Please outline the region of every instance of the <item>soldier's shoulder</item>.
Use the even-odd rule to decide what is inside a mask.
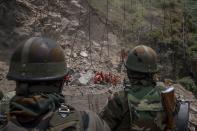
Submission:
[[[49,123],[50,125],[50,130],[65,130],[80,131],[83,129],[88,131],[92,131],[93,130],[97,131],[101,128],[103,131],[104,129],[107,131],[106,129],[109,129],[108,125],[101,119],[100,118],[97,114],[91,111],[80,111],[73,108],[73,109],[70,110],[70,112],[62,112],[59,110],[56,111],[52,117]]]
[[[127,103],[127,99],[125,91],[121,91],[113,93],[112,97],[108,98],[108,107],[118,108],[122,106],[124,106],[125,103]]]
[[[114,101],[118,100],[125,99],[126,95],[125,91],[117,91],[119,92],[114,92],[112,95],[112,100],[116,100]]]
[[[63,106],[62,106],[54,112],[49,122],[50,128],[52,130],[63,130],[73,128],[79,129],[81,125],[81,121],[82,121],[80,114],[80,111],[79,111],[74,108],[70,106],[65,105]]]
[[[94,131],[92,130],[97,131],[110,131],[110,128],[106,122],[98,116],[99,115],[91,111],[82,111],[87,115],[82,115],[83,121],[83,125],[85,126],[83,126],[85,130],[90,131]]]
[[[161,91],[166,89],[165,83],[160,81],[161,82],[156,82],[156,86],[160,91],[161,89]]]

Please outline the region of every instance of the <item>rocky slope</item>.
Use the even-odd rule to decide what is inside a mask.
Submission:
[[[60,44],[64,50],[65,54],[65,58],[69,67],[75,70],[82,70],[105,71],[116,72],[115,68],[116,68],[119,62],[119,54],[120,48],[119,41],[117,37],[114,33],[109,30],[107,39],[106,36],[105,26],[100,18],[89,6],[86,0],[47,0],[43,1],[29,0],[12,0],[8,1],[4,0],[0,4],[0,47],[0,60],[3,62],[0,65],[2,69],[1,73],[2,79],[0,82],[2,87],[7,87],[7,81],[5,75],[8,69],[8,67],[10,56],[15,48],[26,40],[30,37],[39,36],[49,37],[56,40]]]
[[[159,61],[161,74],[162,78],[169,77],[172,79],[177,79],[191,74],[190,66],[191,62],[190,61],[189,50],[186,49],[190,47],[195,51],[193,48],[195,45],[195,27],[188,12],[192,11],[188,8],[191,3],[189,0],[185,4],[176,0],[171,1],[169,0],[153,0],[149,1],[125,0],[124,1],[114,0],[110,1],[106,0],[54,0],[56,1],[48,0],[41,1],[31,0],[9,0],[11,1],[1,0],[0,8],[0,59],[4,61],[8,61],[12,50],[20,43],[32,36],[45,36],[55,39],[65,50],[66,58],[70,67],[75,68],[96,68],[105,70],[107,68],[119,63],[118,52],[124,47],[132,47],[139,44],[146,44],[153,47],[156,50],[160,57]],[[193,11],[195,9],[193,5],[192,7]]]
[[[152,47],[156,50],[160,57],[159,61],[161,74],[163,78],[168,77],[172,79],[178,79],[190,74],[191,70],[191,64],[190,60],[192,55],[196,54],[195,49],[196,51],[196,26],[195,22],[196,16],[196,2],[192,0],[185,0],[181,1],[177,0],[123,0],[122,1],[116,0],[88,0],[92,7],[102,16],[106,18],[113,23],[112,28],[117,34],[120,34],[119,37],[122,41],[122,45],[129,47],[133,47],[135,45],[146,44]]]
[[[50,0],[41,1],[31,0],[14,0],[10,1],[1,1],[0,16],[1,21],[0,28],[1,29],[0,36],[0,53],[5,56],[6,58],[1,59],[8,61],[11,51],[6,51],[16,48],[16,46],[28,38],[34,36],[42,36],[49,37],[56,40],[64,49],[67,61],[69,66],[73,68],[94,68],[99,69],[107,66],[111,67],[112,64],[117,64],[118,58],[113,56],[116,56],[119,51],[118,39],[113,33],[109,32],[108,40],[102,36],[105,27],[101,21],[100,21],[98,16],[94,14],[94,12],[89,13],[88,8],[86,1],[72,0],[67,1],[61,0],[54,1]],[[108,55],[108,45],[110,45],[110,51]],[[95,30],[95,25],[98,25],[96,29]]]

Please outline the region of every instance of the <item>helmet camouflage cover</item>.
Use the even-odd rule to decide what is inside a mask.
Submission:
[[[152,73],[157,72],[157,55],[155,51],[151,48],[147,46],[143,45],[138,45],[140,46],[137,46],[129,52],[128,57],[126,61],[126,68],[129,70],[138,72],[147,73]]]
[[[25,44],[20,45],[14,52],[11,58],[11,60],[9,70],[7,77],[8,79],[13,80],[25,81],[44,80],[50,80],[59,79],[65,76],[66,72],[66,67],[65,58],[62,50],[61,47],[56,44],[56,42],[50,39],[46,38],[37,37],[33,37],[29,39],[28,39]]]

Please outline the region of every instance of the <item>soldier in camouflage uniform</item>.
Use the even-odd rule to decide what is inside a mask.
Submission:
[[[165,122],[165,115],[161,99],[161,92],[165,89],[162,87],[156,86],[156,82],[153,79],[154,74],[157,72],[157,55],[155,51],[151,48],[143,45],[135,47],[132,51],[131,49],[125,64],[127,70],[128,82],[126,82],[125,89],[108,102],[108,103],[104,109],[99,115],[107,122],[110,127],[112,131],[151,131],[176,130],[174,129],[167,129]]]
[[[64,103],[64,97],[62,93],[63,86],[65,81],[64,78],[67,74],[67,72],[64,55],[62,49],[53,41],[46,38],[34,37],[29,39],[26,43],[19,46],[16,50],[12,56],[8,76],[7,74],[8,79],[16,81],[16,95],[12,98],[10,102],[9,121],[7,126],[0,130],[7,131],[26,131],[30,130],[35,131],[44,131],[48,130],[53,131],[108,131],[110,130],[106,123],[102,120],[95,114],[91,112],[82,111],[78,111],[72,107]]]

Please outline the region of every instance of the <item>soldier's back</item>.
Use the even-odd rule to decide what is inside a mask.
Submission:
[[[43,116],[41,120],[38,122],[22,123],[17,120],[17,118],[12,118],[8,123],[4,129],[1,130],[6,131],[51,131],[110,131],[110,130],[107,124],[102,120],[94,113],[89,111],[78,111],[73,108],[68,109],[70,110],[63,110],[59,109],[54,112],[50,112]]]
[[[131,130],[142,130],[138,128],[136,124],[140,121],[136,122],[138,116],[139,120],[143,121],[142,123],[145,121],[144,125],[140,125],[141,127],[146,126],[147,121],[148,122],[152,122],[150,125],[153,123],[154,127],[153,128],[159,131],[160,129],[158,128],[163,128],[163,126],[157,121],[159,123],[154,123],[154,118],[151,117],[153,112],[157,112],[158,111],[161,115],[163,111],[162,106],[160,99],[159,92],[157,92],[162,90],[162,87],[157,87],[156,89],[153,85],[153,87],[144,87],[140,86],[142,87],[131,87],[127,89],[124,91],[119,92],[119,94],[109,101],[107,105],[104,109],[100,114],[103,119],[107,122],[110,127],[112,131],[130,131],[132,126],[137,128]],[[162,126],[157,128],[156,126]],[[148,113],[143,113],[145,112],[150,112]],[[147,118],[150,120],[145,120]]]

